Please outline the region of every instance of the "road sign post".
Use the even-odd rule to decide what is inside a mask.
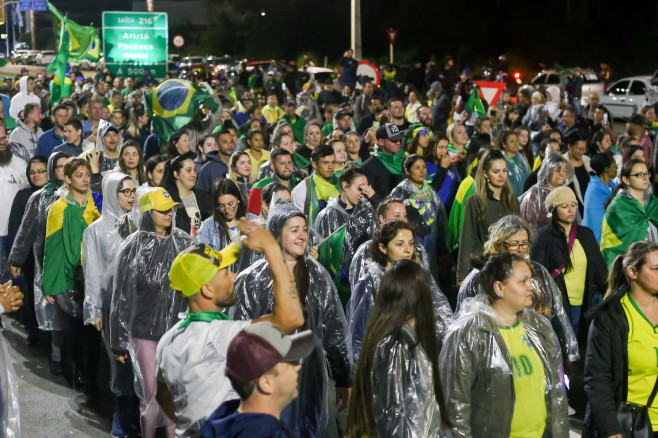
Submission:
[[[47,4],[47,0],[19,0],[18,3],[19,11],[47,11],[48,9]]]
[[[167,71],[168,39],[168,18],[167,13],[161,12],[152,13],[148,12],[128,12],[104,11],[103,16],[103,46],[105,57],[105,64],[113,75],[138,77],[150,70],[154,78],[164,78]]]
[[[390,28],[386,30],[387,35],[389,39],[390,47],[389,45],[390,51],[390,64],[393,64],[394,60],[394,56],[393,47],[398,33],[397,29]]]

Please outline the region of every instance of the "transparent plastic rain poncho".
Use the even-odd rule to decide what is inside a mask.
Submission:
[[[370,246],[373,240],[368,240],[360,245],[355,252],[350,263],[349,274],[349,279],[350,285],[354,286],[362,275],[365,267],[368,263],[372,261],[370,257]],[[423,246],[418,241],[414,241],[415,253],[422,268],[426,271],[430,270],[427,253]]]
[[[578,342],[569,319],[564,309],[560,290],[548,271],[540,264],[533,261],[533,276],[531,280],[534,287],[533,298],[533,308],[539,313],[548,318],[559,340],[563,356],[567,357],[571,363],[579,359]],[[480,286],[478,281],[479,269],[473,269],[461,284],[457,299],[456,313],[459,313],[462,305],[467,298],[475,297],[480,294]]]
[[[369,315],[374,304],[375,296],[380,286],[385,270],[383,266],[371,259],[365,266],[362,275],[353,287],[351,296],[347,308],[347,315],[352,338],[353,362],[357,362],[367,327]],[[447,299],[434,280],[429,271],[426,271],[429,285],[432,293],[432,300],[434,304],[434,310],[437,323],[436,329],[437,339],[441,342],[444,334],[453,319],[453,313]]]
[[[14,371],[13,361],[9,353],[3,334],[0,331],[0,425],[0,438],[20,438],[20,422],[18,381]]]
[[[439,362],[440,374],[448,416],[453,424],[451,429],[453,437],[501,437],[510,435],[515,396],[514,389],[513,364],[498,327],[500,323],[495,310],[486,303],[483,294],[464,301],[457,318],[447,331],[441,351]],[[567,399],[562,380],[562,357],[557,338],[547,319],[531,309],[526,309],[517,315],[543,365],[545,376],[544,382],[547,415],[548,419],[544,436],[567,438],[569,434],[569,424],[567,414]]]
[[[519,197],[521,217],[530,225],[531,229],[535,232],[550,222],[550,217],[545,205],[546,198],[551,191],[547,183],[552,180],[554,175],[560,168],[562,164],[566,164],[567,168],[567,176],[564,185],[568,185],[573,180],[574,174],[574,169],[572,164],[564,157],[555,151],[549,146],[547,149],[548,156],[543,160],[541,167],[538,173],[538,182],[527,191]]]
[[[29,254],[30,246],[33,250],[35,260],[34,283],[34,297],[36,316],[40,329],[48,331],[53,330],[63,330],[69,328],[70,324],[68,315],[56,304],[51,304],[43,297],[41,286],[47,218],[49,207],[60,197],[51,185],[57,181],[54,168],[58,160],[63,157],[68,157],[63,153],[54,153],[49,158],[47,167],[49,182],[45,187],[33,193],[27,203],[24,215],[12,248],[9,258],[10,263],[14,266],[22,266]]]
[[[229,231],[228,239],[220,234],[217,222],[215,220],[213,215],[204,220],[197,235],[199,241],[212,247],[215,251],[220,251],[233,242],[238,243],[241,247],[240,254],[236,262],[229,266],[229,270],[237,274],[243,271],[256,261],[261,258],[260,253],[253,251],[241,244],[241,238],[239,230],[236,228]],[[257,222],[259,217],[248,212],[245,217],[250,221]]]
[[[419,342],[416,332],[408,323],[381,340],[375,349],[371,374],[372,396],[372,409],[377,437],[451,437],[450,433],[443,424],[438,404],[435,397],[432,365],[424,349],[419,347]]]
[[[358,247],[365,241],[371,239],[376,228],[377,221],[371,204],[365,197],[361,199],[357,205],[353,207],[354,211],[350,214],[340,205],[338,197],[329,199],[327,206],[318,214],[314,228],[324,239],[347,223],[343,248],[343,254],[341,268],[341,276],[347,284],[348,280],[347,276],[350,268],[350,264],[353,256]]]
[[[103,188],[102,180],[108,173],[114,171],[118,166],[119,158],[107,158],[104,153],[99,161],[99,170],[100,174],[92,175],[91,190],[101,193]],[[103,152],[105,148],[103,140],[109,129],[114,127],[111,122],[101,119],[98,126],[98,133],[96,138],[96,142],[94,146],[94,152]],[[123,142],[123,139],[119,131],[118,136],[117,150],[120,154]]]
[[[391,196],[399,198],[404,200],[404,205],[408,207],[413,207],[418,213],[423,222],[417,227],[416,238],[420,240],[426,251],[429,256],[429,263],[431,272],[436,273],[438,270],[438,262],[437,257],[441,248],[447,248],[448,224],[448,217],[444,206],[437,193],[431,185],[425,181],[420,189],[416,188],[407,178],[392,190]],[[427,232],[421,232],[424,228]]]
[[[330,379],[334,380],[336,387],[351,387],[351,341],[346,319],[334,284],[325,268],[311,257],[304,257],[309,275],[309,288],[305,299],[302,303],[305,321],[300,330],[309,329],[313,331],[316,347],[311,355],[305,359],[299,374],[299,396],[283,411],[281,419],[300,436],[337,437],[336,420],[332,416],[330,406],[334,401],[330,396]],[[266,260],[260,260],[239,275],[236,280],[235,285],[238,302],[226,311],[235,320],[249,320],[273,312],[273,282],[270,269]],[[268,219],[268,228],[276,238],[280,239],[284,225],[291,218],[297,216],[305,217],[293,206],[275,197],[272,202]]]

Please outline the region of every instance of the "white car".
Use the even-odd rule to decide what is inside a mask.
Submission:
[[[41,65],[47,65],[51,63],[54,59],[57,53],[53,50],[42,50],[36,57],[35,62],[36,64]]]
[[[566,71],[559,73],[555,70],[544,70],[536,75],[530,82],[534,89],[545,89],[553,85],[558,86],[563,92],[567,84],[569,74]],[[571,68],[570,70],[580,70],[584,78],[584,82],[582,88],[582,92],[581,105],[587,105],[589,93],[595,91],[601,95],[604,90],[604,83],[594,71],[590,69]]]
[[[606,92],[600,95],[600,104],[606,107],[610,112],[613,118],[626,120],[636,113],[645,105],[655,103],[658,90],[656,86],[651,85],[651,76],[637,76],[622,78],[610,84]]]

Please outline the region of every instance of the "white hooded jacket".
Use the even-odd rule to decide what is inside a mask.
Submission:
[[[40,107],[40,99],[32,93],[28,93],[27,88],[28,76],[22,76],[19,82],[20,90],[13,98],[12,96],[9,112],[11,117],[15,119],[19,119],[19,114],[24,108],[27,103],[34,103]]]

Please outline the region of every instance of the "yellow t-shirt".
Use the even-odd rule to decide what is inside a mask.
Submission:
[[[543,161],[541,157],[542,156],[537,156],[534,162],[533,167],[533,172],[541,167],[541,165]]]
[[[572,306],[581,306],[582,304],[585,290],[585,285],[587,270],[587,257],[581,244],[578,239],[575,239],[571,255],[572,270],[564,275],[569,301]]]
[[[545,391],[545,374],[541,360],[521,323],[518,322],[512,326],[499,326],[499,331],[508,350],[513,366],[514,379],[515,401],[511,427],[510,438],[542,438],[546,424],[547,414]]]
[[[258,175],[260,166],[267,161],[270,160],[271,155],[270,151],[263,149],[261,150],[262,154],[259,160],[255,159],[250,149],[246,149],[245,152],[249,155],[251,163],[251,170],[250,179],[252,183],[258,181]]]
[[[658,376],[658,325],[654,326],[641,311],[630,295],[626,294],[621,300],[629,327],[627,351],[628,355],[628,385],[627,402],[645,406]],[[649,411],[649,415],[653,430],[658,430],[658,400],[654,399]]]

